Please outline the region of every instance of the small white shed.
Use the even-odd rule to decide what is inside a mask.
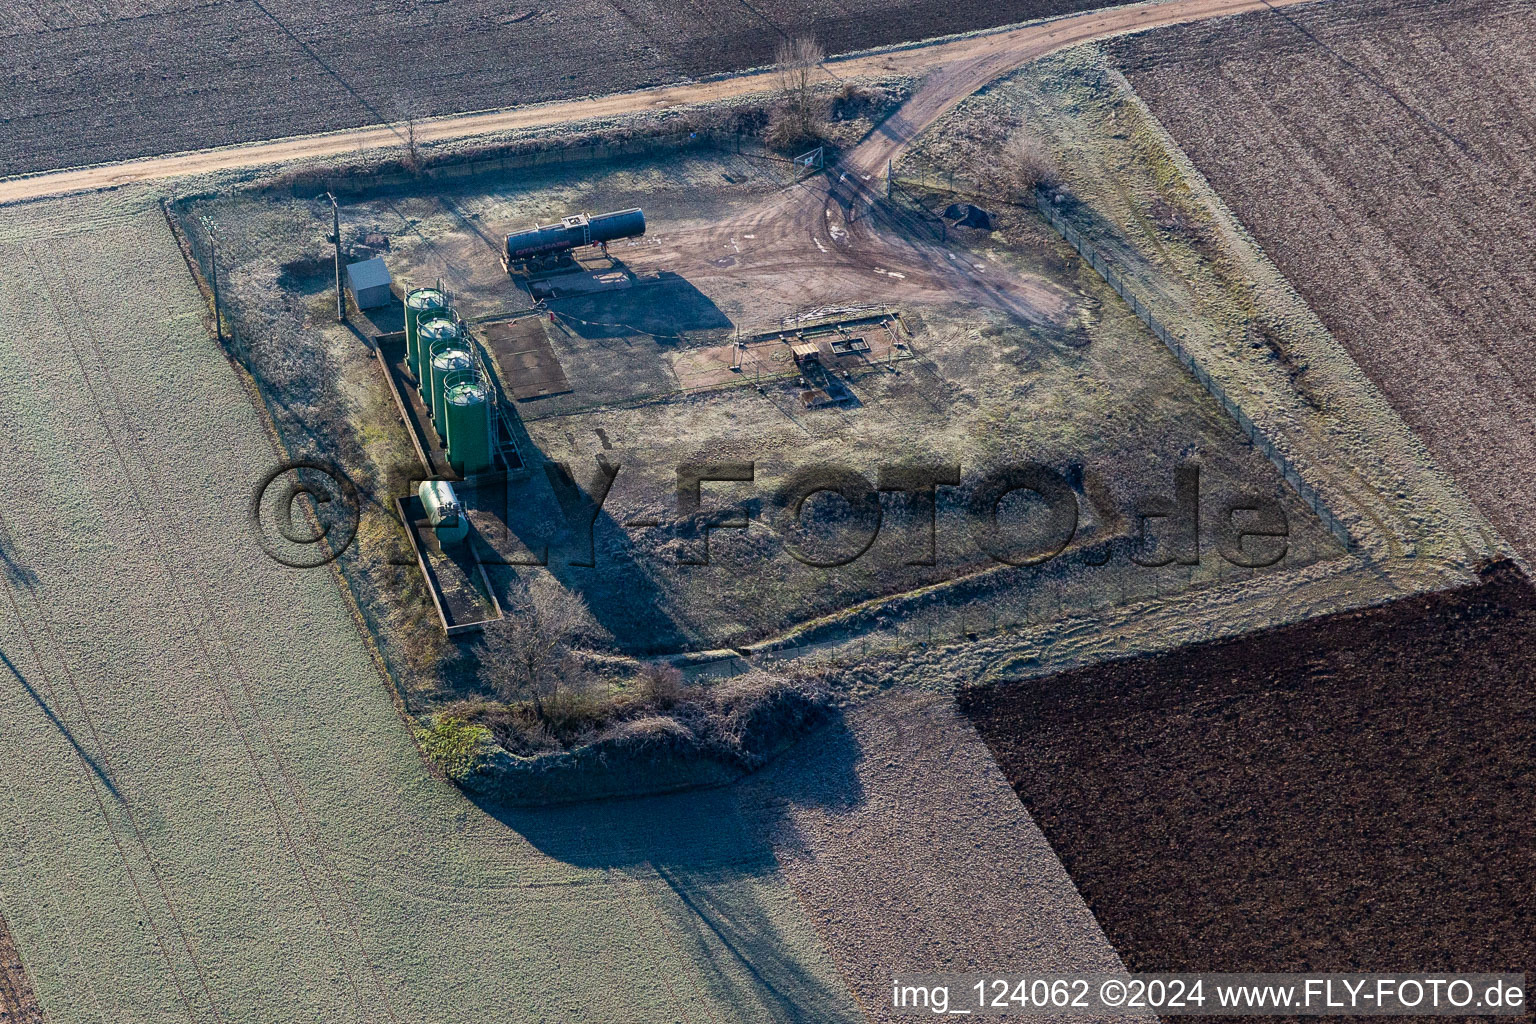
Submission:
[[[365,261],[349,264],[347,270],[350,289],[358,309],[367,309],[386,305],[392,300],[391,279],[383,258],[377,257]]]

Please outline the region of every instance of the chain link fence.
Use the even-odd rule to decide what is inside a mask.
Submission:
[[[1129,286],[1124,278],[1066,219],[1042,194],[1037,196],[1038,209],[1052,226],[1133,310],[1154,335],[1158,337],[1230,417],[1235,420],[1245,437],[1275,465],[1289,486],[1339,541],[1347,547],[1354,547],[1354,541],[1346,525],[1329,510],[1321,497],[1270,438],[1225,391],[1173,332],[1160,322]]]

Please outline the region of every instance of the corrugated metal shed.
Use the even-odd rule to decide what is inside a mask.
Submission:
[[[794,359],[798,362],[810,360],[819,361],[820,352],[816,342],[801,342],[790,345]]]
[[[391,278],[383,258],[375,258],[348,265],[347,270],[350,289],[358,309],[367,309],[387,305],[391,299]]]

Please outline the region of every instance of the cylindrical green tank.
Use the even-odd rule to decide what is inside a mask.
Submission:
[[[417,379],[419,394],[431,405],[428,384],[430,354],[435,343],[445,340],[456,341],[461,337],[456,317],[450,308],[423,313],[417,320],[417,348],[412,370]]]
[[[444,546],[461,543],[468,537],[470,524],[462,504],[458,500],[450,482],[441,480],[429,480],[421,483],[418,489],[418,496],[423,506],[427,520],[437,536],[439,543]]]
[[[412,373],[419,376],[419,353],[417,329],[422,314],[447,308],[447,299],[441,291],[435,288],[418,288],[409,292],[405,299],[405,322],[408,363]]]
[[[433,354],[430,362],[431,386],[431,404],[433,419],[440,437],[447,445],[447,431],[445,425],[443,410],[444,385],[448,375],[470,370],[475,366],[468,351],[457,345],[449,344]]]
[[[475,372],[453,374],[445,379],[444,418],[446,422],[450,463],[455,471],[466,477],[493,468],[491,421],[491,408],[487,388]]]

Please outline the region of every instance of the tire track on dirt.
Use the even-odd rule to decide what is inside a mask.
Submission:
[[[1533,547],[1528,476],[1536,406],[1524,343],[1536,322],[1528,254],[1531,126],[1509,99],[1530,93],[1529,56],[1528,5],[1462,1],[1439,5],[1346,3],[1308,10],[1306,18],[1245,18],[1216,31],[1158,33],[1112,47],[1115,58],[1172,135],[1374,383],[1499,530],[1527,556]],[[1452,126],[1460,145],[1435,126]]]
[[[118,775],[109,750],[92,715],[82,687],[67,659],[61,653],[57,659],[66,685],[89,732],[106,773],[92,763],[78,743],[71,746],[91,791],[159,946],[189,1019],[195,1022],[200,1018],[171,954],[171,950],[139,882],[97,783],[104,787],[118,800],[154,885],[166,907],[211,1012],[217,1018],[221,1016],[201,962],[188,936],[186,925],[146,839],[130,798],[110,780]],[[55,711],[62,719],[67,713],[54,684],[55,676],[50,672],[11,586],[6,588],[7,598],[25,642],[40,673]],[[35,621],[40,623],[48,648],[59,653],[64,649],[36,593],[30,591]],[[47,301],[62,323],[67,323],[32,249],[23,245],[23,253],[35,264]],[[14,551],[14,539],[4,516],[0,512],[0,541]]]
[[[170,585],[166,592],[175,594],[190,628],[190,632],[202,653],[209,670],[210,681],[214,682],[225,703],[225,714],[247,751],[256,777],[267,794],[276,814],[276,802],[253,750],[214,665],[208,654],[195,619],[191,615],[177,582],[172,559],[161,543],[153,520],[149,515],[143,494],[134,479],[129,461],[123,453],[118,433],[112,429],[110,418],[101,402],[98,387],[79,352],[74,340],[74,333],[67,327],[61,332],[66,338],[72,355],[82,374],[86,392],[97,411],[97,418],[117,457],[121,471],[121,477],[128,485],[136,505],[141,533],[155,541],[155,553],[165,579]],[[24,251],[33,264],[48,301],[61,324],[83,323],[87,332],[91,331],[88,316],[78,294],[72,291],[70,299],[79,315],[75,317],[66,316],[57,294],[42,263],[29,247]],[[94,736],[101,757],[111,773],[116,775],[109,753],[85,707],[85,700],[75,685],[78,701]],[[136,823],[135,829],[163,893],[169,910],[180,928],[181,915],[166,889]],[[306,868],[286,828],[286,823],[279,817],[277,826],[296,861],[306,886],[313,890]],[[217,1003],[207,985],[205,973],[197,956],[187,943],[188,954],[196,967],[203,988],[216,1012]],[[132,445],[137,441],[137,432],[121,405],[119,396],[118,407]],[[40,605],[37,610],[39,618],[49,631],[49,644],[52,649],[61,649],[56,636],[52,633]],[[316,898],[316,910],[328,935],[331,935],[331,926]],[[336,950],[343,972],[351,979],[351,971],[337,945]],[[60,662],[70,674],[73,686],[73,672],[61,657]],[[136,450],[144,464],[149,465],[140,448]],[[100,349],[98,341],[94,346],[100,359]],[[360,1009],[364,1002],[358,994]],[[132,807],[125,799],[125,807]],[[67,273],[64,279],[68,289]]]
[[[324,852],[318,828],[299,787],[265,716],[261,714],[250,679],[236,653],[228,632],[207,590],[195,575],[188,574],[210,622],[216,631],[219,644],[239,683],[252,717],[256,722],[286,790],[298,810],[298,816],[308,824],[308,838],[312,852],[318,861],[334,896],[340,905],[390,1020],[398,1019],[362,937],[355,906],[343,894],[337,880],[337,873]],[[139,441],[140,434],[132,417],[126,408],[99,341],[88,325],[86,330],[97,364],[111,394],[113,403],[130,439],[130,443],[155,492],[165,493],[167,489]],[[78,309],[85,309],[61,256],[58,269]],[[208,652],[190,615],[188,619],[206,657]],[[220,679],[212,658],[207,657],[211,678]],[[283,821],[280,809],[273,800],[273,812]],[[142,497],[136,492],[142,512],[144,508]],[[302,859],[295,857],[302,870]]]

